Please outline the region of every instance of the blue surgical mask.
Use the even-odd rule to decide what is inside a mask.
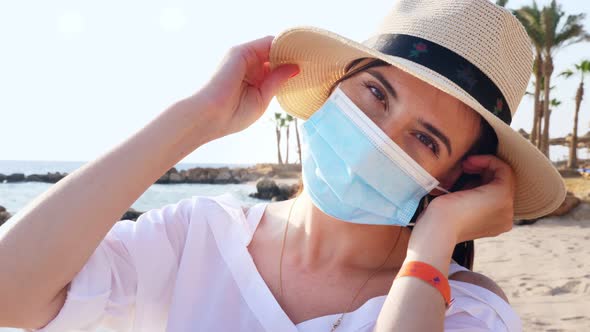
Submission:
[[[389,225],[408,226],[417,209],[420,200],[434,188],[449,193],[445,189],[438,186],[439,182],[407,154],[355,105],[337,86],[332,94],[321,107],[301,126],[303,143],[302,168],[304,188],[310,196],[315,206],[328,215],[345,221],[362,224]]]

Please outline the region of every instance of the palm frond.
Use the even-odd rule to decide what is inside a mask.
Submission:
[[[566,79],[574,75],[574,72],[570,69],[568,69],[564,71],[559,74],[558,76],[562,76],[566,78]],[[577,64],[576,67],[578,66]]]
[[[496,3],[499,6],[505,7],[508,1],[509,0],[497,0]]]

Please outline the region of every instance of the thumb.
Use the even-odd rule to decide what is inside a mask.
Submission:
[[[263,103],[264,103],[263,108],[267,107],[271,100],[278,90],[278,88],[290,78],[298,74],[299,70],[298,66],[294,64],[286,64],[280,66],[271,71],[261,85],[260,90]]]

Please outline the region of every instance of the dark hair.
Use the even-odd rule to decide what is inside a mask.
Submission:
[[[480,120],[480,134],[467,152],[462,156],[461,161],[471,155],[484,154],[491,154],[495,155],[497,151],[498,140],[495,132],[488,122],[481,117]],[[473,269],[474,255],[474,241],[470,240],[456,244],[451,258],[461,265],[471,270]],[[380,59],[374,59],[361,66],[351,70],[355,66],[365,60],[371,58],[359,58],[351,62],[345,69],[345,74],[332,84],[330,90],[330,94],[338,84],[356,74],[370,68],[380,66],[387,66],[392,65]],[[467,183],[473,180],[477,180],[480,176],[463,173],[449,190],[452,192],[459,190]],[[411,220],[411,222],[415,222],[420,214],[425,208],[429,201],[433,199],[433,196],[427,194],[421,201],[417,210]],[[300,189],[299,194],[302,190],[303,184],[300,180]],[[410,230],[414,227],[409,226]]]

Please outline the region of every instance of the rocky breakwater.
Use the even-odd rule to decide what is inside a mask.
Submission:
[[[208,168],[198,167],[179,171],[175,168],[170,169],[158,179],[155,183],[162,184],[189,183],[208,184],[231,184],[244,183],[258,180],[265,177],[274,178],[298,178],[301,171],[300,165],[296,164],[283,165],[271,164],[258,164],[254,166],[243,168],[230,168],[226,167],[218,168]],[[68,173],[52,172],[44,174],[34,174],[26,175],[22,173],[15,173],[8,175],[0,174],[0,183],[9,182],[9,183],[22,182],[38,182],[55,183],[68,175]]]
[[[251,182],[259,179],[268,177],[283,178],[298,178],[301,170],[300,165],[294,165],[258,164],[254,166],[245,168],[230,168],[226,167],[220,168],[195,168],[179,171],[175,168],[172,168],[156,181],[156,183],[189,183],[212,184],[233,184]]]
[[[0,183],[9,182],[7,183],[22,182],[35,182],[56,183],[63,178],[69,174],[67,173],[63,173],[57,172],[53,173],[49,172],[45,174],[34,174],[26,175],[23,173],[15,173],[8,175],[0,174]]]

